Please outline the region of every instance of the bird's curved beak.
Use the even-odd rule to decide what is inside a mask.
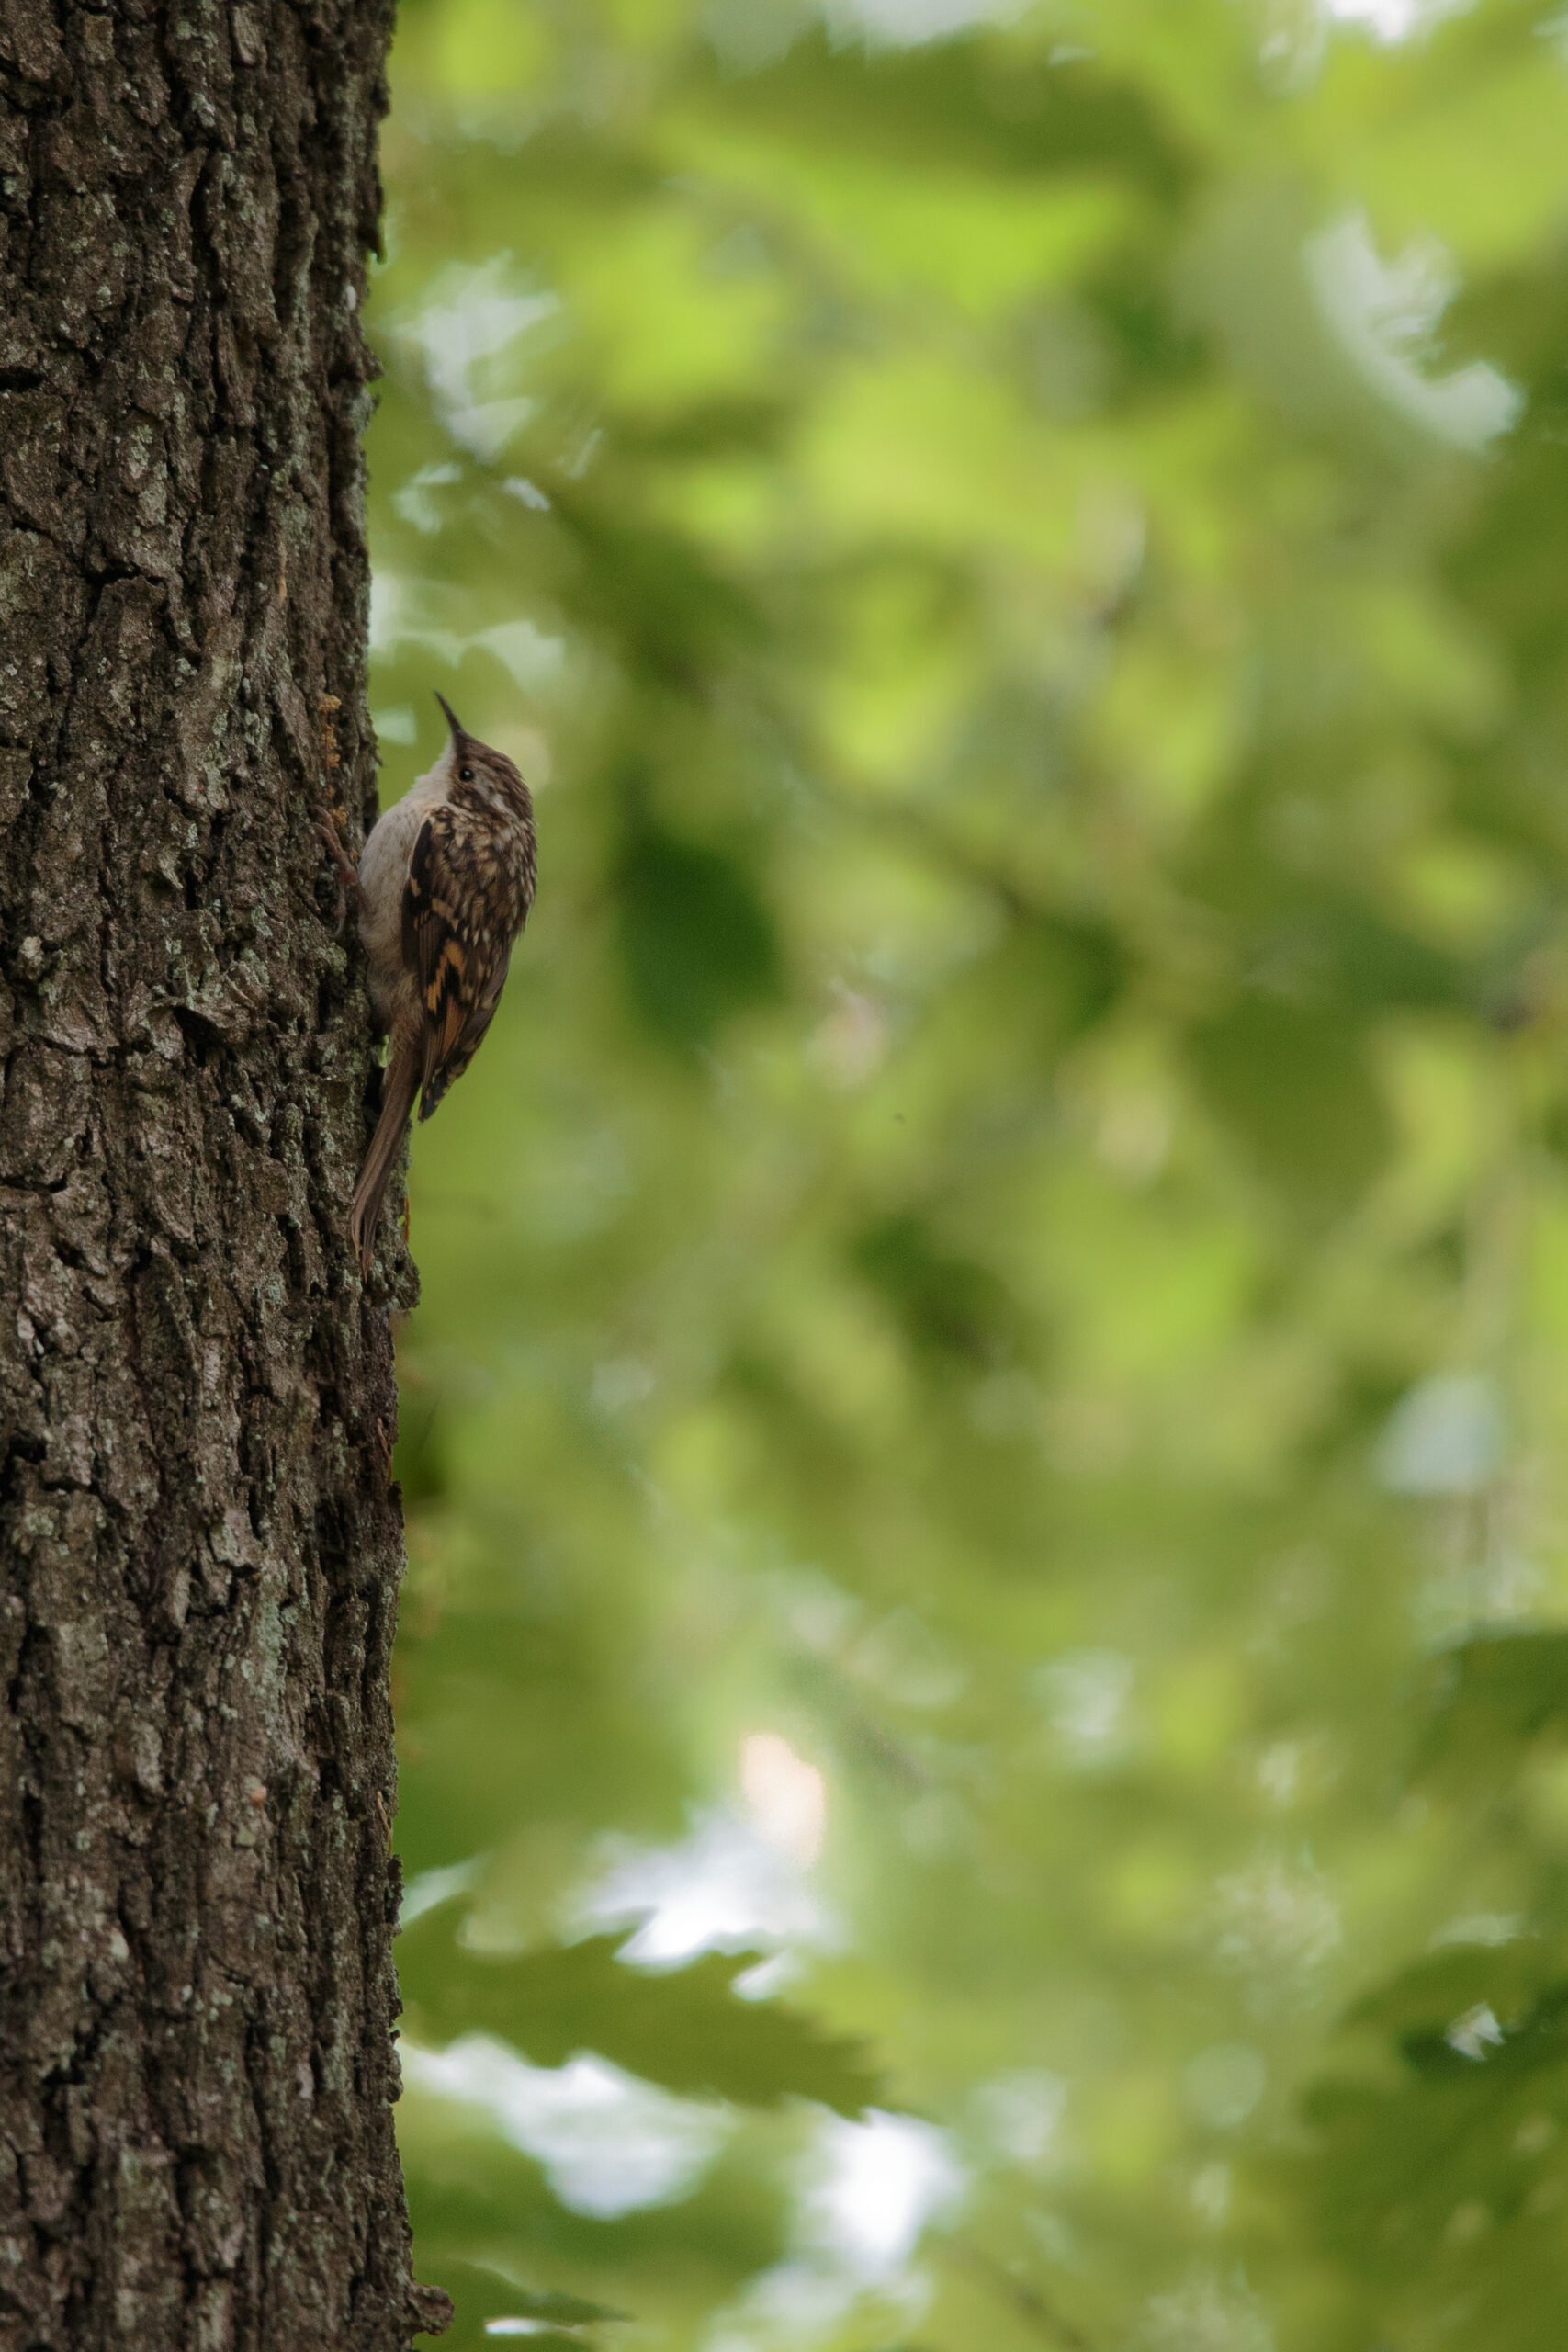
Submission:
[[[447,721],[451,732],[454,737],[462,736],[466,731],[443,695],[437,690],[435,697]]]

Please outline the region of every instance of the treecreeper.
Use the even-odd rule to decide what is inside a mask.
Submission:
[[[389,1177],[418,1094],[421,1120],[428,1118],[475,1056],[498,1006],[513,947],[533,903],[537,873],[532,795],[511,759],[470,735],[437,694],[450,733],[439,759],[370,829],[356,865],[345,849],[332,813],[323,809],[320,825],[347,898],[356,900],[373,1009],[389,1040],[380,1114],[355,1190],[349,1232],[364,1274],[370,1272],[378,1216]]]

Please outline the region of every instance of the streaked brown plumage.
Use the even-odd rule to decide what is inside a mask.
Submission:
[[[513,943],[525,924],[536,890],[536,839],[531,796],[512,761],[465,731],[439,695],[450,737],[440,759],[372,829],[355,871],[329,823],[323,825],[342,873],[354,879],[373,1003],[390,1040],[380,1114],[355,1193],[349,1232],[364,1272],[368,1273],[380,1204],[417,1092],[423,1121],[473,1059],[500,1001]]]

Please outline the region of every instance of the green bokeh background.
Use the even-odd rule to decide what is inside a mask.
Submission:
[[[537,786],[541,892],[490,1042],[413,1149],[411,1225],[424,1300],[400,1335],[410,1565],[399,1657],[407,2094],[399,2113],[421,2272],[457,2298],[455,2335],[700,2352],[1557,2352],[1568,2311],[1568,28],[1542,5],[1121,0],[1009,12],[901,0],[402,0],[371,334],[386,367],[371,441],[376,707],[389,795],[437,752],[436,687]]]

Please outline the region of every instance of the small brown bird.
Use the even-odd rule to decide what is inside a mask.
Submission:
[[[441,757],[369,831],[355,869],[328,813],[321,828],[344,886],[356,898],[373,1006],[390,1041],[381,1111],[355,1192],[349,1231],[364,1273],[370,1271],[377,1222],[389,1175],[419,1092],[421,1120],[427,1118],[472,1059],[492,1018],[507,975],[512,948],[526,920],[536,888],[536,835],[531,795],[511,760],[466,733],[443,697],[436,696],[451,730]]]

